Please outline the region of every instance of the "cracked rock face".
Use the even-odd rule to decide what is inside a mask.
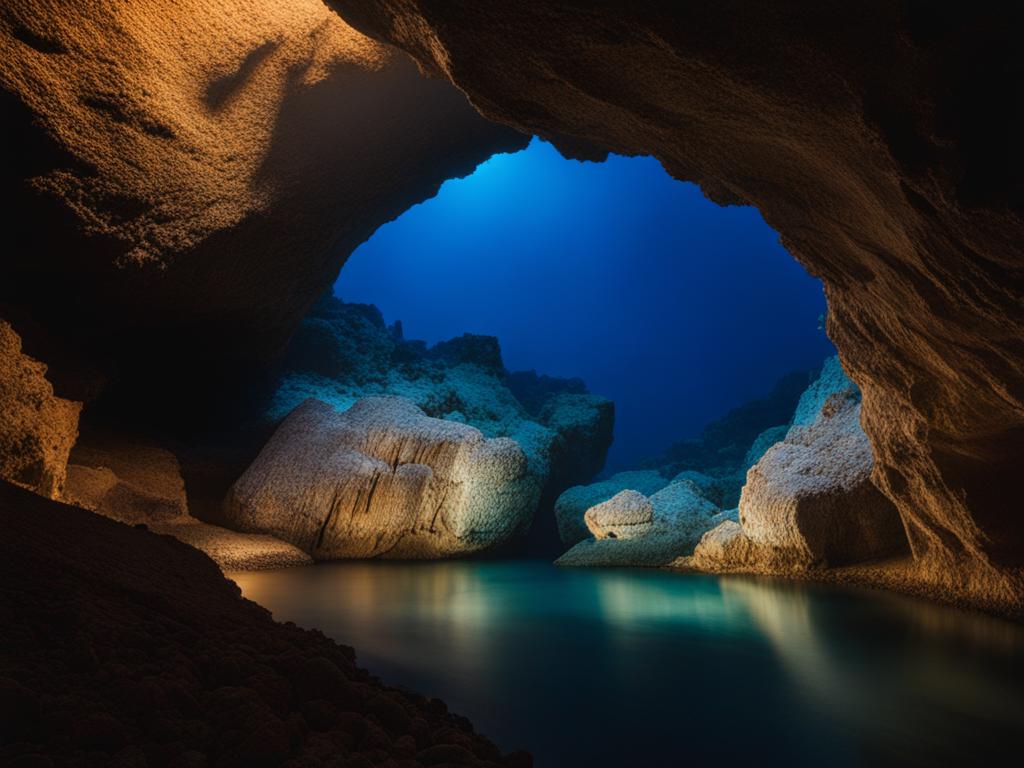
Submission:
[[[507,438],[486,439],[479,430],[458,422],[429,418],[409,400],[396,397],[368,397],[341,413],[317,400],[309,399],[287,417],[252,465],[234,485],[224,507],[229,523],[245,531],[271,534],[296,545],[318,560],[348,558],[437,558],[490,549],[525,531],[530,525],[541,489],[528,473],[526,456],[516,442]]]
[[[863,423],[875,456],[874,479],[897,507],[908,532],[916,566],[915,578],[968,599],[1020,604],[1024,593],[1024,526],[1020,520],[1018,479],[1024,447],[1024,234],[1018,46],[1020,11],[917,3],[720,4],[632,3],[597,8],[568,2],[521,4],[459,0],[331,0],[330,5],[359,29],[404,48],[427,70],[458,85],[484,115],[552,139],[570,154],[600,158],[602,151],[656,155],[675,178],[696,181],[714,201],[756,205],[795,257],[825,283],[830,309],[827,327],[850,375],[863,392]]]

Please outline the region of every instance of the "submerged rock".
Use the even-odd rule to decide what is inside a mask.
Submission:
[[[490,549],[523,532],[530,524],[541,488],[528,470],[527,456],[515,441],[507,438],[486,438],[478,429],[461,423],[429,417],[410,400],[398,397],[369,397],[342,413],[317,400],[308,400],[287,417],[253,463],[232,488],[224,508],[229,523],[245,531],[269,533],[298,546],[317,560],[345,558],[438,558]]]
[[[587,510],[584,517],[587,528],[596,539],[623,539],[636,538],[647,534],[653,526],[653,505],[647,497],[635,490],[623,490],[608,500],[594,506]]]
[[[588,509],[610,499],[621,491],[628,489],[647,495],[654,493],[667,485],[669,481],[655,470],[642,470],[617,473],[606,480],[588,485],[573,486],[562,493],[557,499],[554,509],[560,538],[565,545],[570,546],[588,538],[589,533],[584,517]]]
[[[49,498],[59,498],[65,484],[68,456],[78,434],[78,423],[81,404],[55,396],[52,385],[46,378],[47,366],[22,353],[20,337],[7,322],[0,320],[0,446],[0,478],[8,480]]]

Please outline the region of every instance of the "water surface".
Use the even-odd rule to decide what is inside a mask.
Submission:
[[[1019,755],[1024,729],[1024,626],[889,595],[735,577],[692,576],[645,570],[562,570],[540,561],[424,563],[344,563],[232,575],[246,596],[269,608],[276,618],[315,628],[356,648],[360,663],[389,682],[442,698],[505,749],[528,748],[540,768],[725,764],[865,765],[1006,764],[1007,755]]]

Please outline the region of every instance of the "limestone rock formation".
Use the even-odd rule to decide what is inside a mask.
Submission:
[[[63,500],[117,521],[131,525],[141,525],[154,532],[171,536],[204,552],[224,570],[251,570],[308,564],[313,560],[297,547],[270,536],[238,532],[200,521],[190,514],[184,481],[177,458],[173,453],[151,441],[115,435],[91,436],[82,439],[71,452]]]
[[[875,480],[897,506],[909,534],[917,580],[985,604],[1022,605],[1024,592],[1024,530],[1019,513],[1020,456],[1024,454],[1024,229],[1017,56],[1021,8],[828,0],[809,7],[763,3],[666,5],[644,1],[580,11],[577,3],[428,2],[424,0],[329,0],[342,16],[361,30],[408,50],[425,70],[458,84],[482,114],[556,141],[568,154],[597,158],[608,152],[655,155],[675,178],[696,181],[714,201],[756,205],[791,253],[826,285],[829,334],[863,394],[863,423],[876,457]]]
[[[896,508],[871,482],[872,457],[869,443],[860,425],[860,402],[853,392],[831,394],[813,424],[793,427],[784,441],[773,446],[749,472],[739,506],[740,522],[745,533],[755,545],[774,548],[788,553],[795,563],[831,567],[903,552],[907,541]]]
[[[56,5],[36,0],[8,0],[0,17],[0,100],[5,138],[20,149],[5,162],[1,188],[7,202],[7,256],[0,270],[0,302],[9,302],[78,346],[124,383],[119,396],[152,400],[157,389],[167,393],[168,421],[193,415],[191,397],[210,398],[220,382],[230,391],[249,377],[247,366],[275,356],[314,299],[333,281],[347,254],[382,224],[435,192],[443,181],[469,172],[492,154],[525,146],[527,137],[482,119],[451,84],[422,76],[405,55],[352,29],[317,0],[285,0],[281,2],[126,0]]]
[[[0,319],[0,478],[13,482],[49,498],[58,498],[64,489],[68,456],[78,434],[78,422],[81,404],[55,396],[52,385],[46,378],[47,367],[21,352],[21,340],[9,324]]]
[[[682,480],[668,485],[647,498],[635,491],[622,491],[610,500],[591,508],[586,514],[587,525],[596,537],[582,540],[555,561],[557,565],[579,567],[616,566],[663,566],[691,553],[703,534],[715,525],[718,509],[700,494],[699,489],[690,481]],[[623,524],[630,520],[642,520],[648,508],[651,522],[638,525]],[[613,538],[609,532],[620,534]]]
[[[695,550],[692,566],[708,570],[743,570],[777,572],[839,566],[904,553],[907,541],[896,507],[871,483],[872,456],[869,442],[860,425],[860,397],[857,388],[845,375],[836,357],[824,365],[821,375],[801,398],[786,439],[773,445],[749,471],[740,501],[738,524],[729,519],[703,537]]]
[[[634,490],[623,490],[608,500],[589,508],[584,515],[586,525],[591,534],[597,539],[627,539],[640,537],[650,532],[653,525],[653,505],[647,497]]]
[[[269,533],[296,545],[316,559],[359,558],[438,558],[492,548],[523,532],[530,524],[541,488],[528,471],[526,455],[516,442],[507,438],[488,439],[477,429],[457,422],[431,418],[409,400],[396,397],[368,397],[341,413],[321,401],[307,400],[285,419],[253,464],[234,485],[224,507],[229,522],[243,531]]]
[[[5,766],[66,765],[266,766],[322,764],[323,755],[343,755],[347,765],[453,763],[478,768],[531,766],[529,755],[504,756],[493,743],[475,733],[465,718],[450,715],[444,703],[387,687],[355,663],[355,652],[319,632],[273,621],[267,610],[241,597],[239,590],[205,555],[168,537],[121,525],[86,511],[44,499],[0,480],[0,732]]]
[[[568,547],[588,538],[590,534],[584,519],[587,510],[610,499],[621,491],[629,489],[645,495],[652,495],[670,482],[655,470],[642,470],[616,473],[606,480],[590,484],[570,487],[559,496],[554,507],[555,514],[561,541]]]
[[[84,441],[72,450],[68,468],[68,481],[63,498],[68,502],[129,524],[161,522],[183,517],[189,513],[184,483],[177,459],[171,452],[148,441],[107,439]]]
[[[610,400],[589,393],[583,381],[541,377],[533,373],[508,374],[503,363],[497,338],[469,334],[428,347],[422,342],[404,339],[398,324],[387,327],[378,309],[371,305],[346,303],[329,294],[323,296],[297,330],[284,364],[284,373],[266,416],[274,424],[307,398],[317,398],[343,411],[365,396],[398,395],[410,399],[429,416],[471,425],[489,438],[506,437],[515,440],[527,455],[528,471],[542,491],[537,527],[554,526],[548,518],[559,494],[571,485],[588,481],[602,468],[614,431],[614,406]],[[582,518],[589,504],[579,510],[578,525],[586,536]]]

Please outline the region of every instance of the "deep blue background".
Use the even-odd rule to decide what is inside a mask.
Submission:
[[[780,374],[816,365],[834,350],[818,324],[825,307],[821,285],[787,254],[755,208],[719,207],[704,198],[696,186],[672,180],[655,159],[612,156],[605,163],[583,163],[562,158],[552,146],[535,139],[524,152],[493,157],[468,178],[446,182],[437,196],[382,227],[350,257],[335,288],[342,299],[377,304],[388,322],[401,318],[406,336],[434,342],[467,332],[497,335],[509,370],[534,369],[545,374],[583,377],[592,391],[614,399],[617,409],[616,437],[607,467],[616,470],[681,438],[695,435],[707,421],[769,390]]]

